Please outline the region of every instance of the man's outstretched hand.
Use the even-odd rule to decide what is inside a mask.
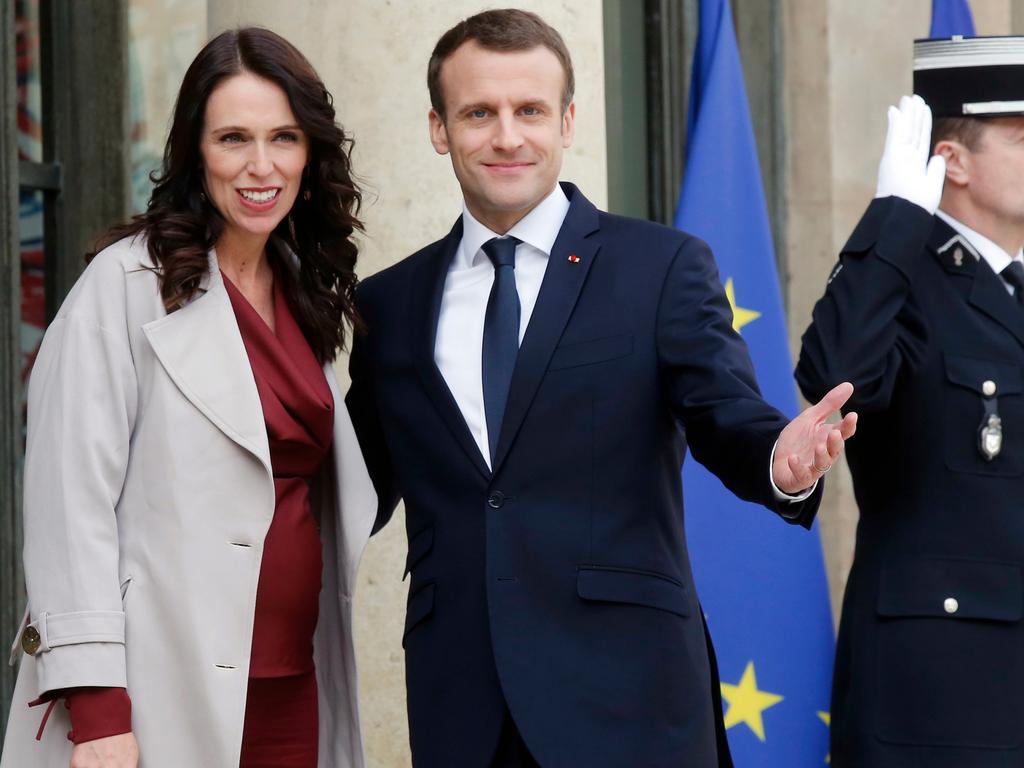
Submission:
[[[856,430],[857,413],[848,413],[839,423],[827,423],[826,419],[845,404],[854,391],[851,383],[842,383],[825,395],[822,400],[806,409],[783,429],[777,441],[772,469],[772,478],[777,488],[784,493],[795,495],[809,488],[829,470],[842,451],[846,440],[853,436]]]

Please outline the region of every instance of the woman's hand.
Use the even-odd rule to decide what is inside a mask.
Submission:
[[[139,752],[137,743],[133,733],[125,733],[81,743],[74,746],[71,757],[70,768],[138,768]]]

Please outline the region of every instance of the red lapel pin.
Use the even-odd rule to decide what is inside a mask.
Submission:
[[[576,264],[580,263],[580,259],[577,255],[573,254],[572,254],[568,256],[568,261],[571,263]]]

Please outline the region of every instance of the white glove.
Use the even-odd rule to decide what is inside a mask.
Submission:
[[[890,106],[888,110],[888,127],[883,154],[880,162],[876,197],[896,196],[915,204],[934,215],[940,203],[945,175],[945,160],[937,155],[929,158],[932,118],[930,109],[918,95],[901,97],[899,107]]]

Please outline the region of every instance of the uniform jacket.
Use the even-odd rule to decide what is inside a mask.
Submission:
[[[381,500],[377,527],[386,523],[399,496],[405,501],[411,580],[404,639],[413,761],[419,768],[479,768],[490,763],[506,705],[533,755],[545,768],[730,765],[727,748],[716,747],[716,677],[685,545],[680,468],[687,446],[739,496],[775,507],[768,471],[772,446],[787,419],[760,399],[745,344],[731,328],[731,314],[707,245],[677,230],[600,213],[572,185],[563,185],[570,200],[517,361],[492,471],[488,469],[434,361],[434,341],[446,271],[461,238],[461,220],[446,237],[362,283],[358,299],[370,332],[354,346],[349,407]],[[791,509],[796,522],[810,525],[818,496]]]
[[[894,197],[874,201],[848,241],[804,339],[796,379],[811,400],[844,379],[856,386],[847,408],[859,412],[858,435],[846,449],[860,512],[855,558],[843,604],[832,701],[832,764],[838,767],[1018,768],[1024,765],[1024,590],[1024,311],[990,267],[951,227],[912,204]],[[1000,421],[1002,446],[992,459],[983,456],[980,429],[994,413]]]
[[[46,334],[31,377],[24,491],[26,576],[29,618],[42,640],[34,657],[11,650],[22,657],[1,766],[66,768],[70,760],[69,723],[64,706],[56,707],[40,743],[33,740],[43,709],[25,707],[39,693],[72,686],[127,686],[133,705],[133,727],[140,744],[141,768],[228,767],[238,765],[245,706],[252,627],[263,540],[274,512],[275,495],[262,408],[244,346],[213,253],[201,293],[177,312],[165,314],[152,264],[143,241],[121,241],[97,255],[76,284]],[[325,558],[319,622],[314,644],[320,696],[320,767],[360,768],[364,765],[357,712],[351,602],[358,562],[373,523],[376,500],[345,408],[336,409],[332,455],[310,493],[321,527]],[[342,403],[330,365],[324,368],[337,403]]]

